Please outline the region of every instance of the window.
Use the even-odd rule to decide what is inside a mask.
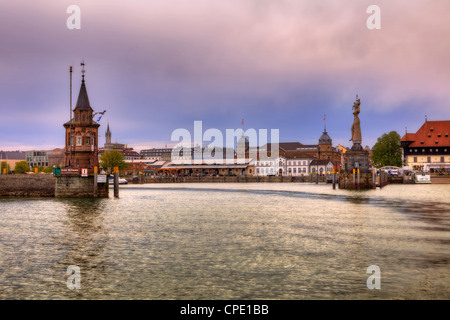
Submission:
[[[86,145],[90,145],[90,137],[86,137]]]
[[[413,162],[415,162],[416,164],[417,160],[417,156],[416,158],[415,156]]]
[[[445,162],[444,159],[444,158],[442,155],[440,158],[440,162],[443,162],[441,163]]]
[[[82,121],[83,123],[86,119],[86,116],[84,112],[82,115]]]
[[[82,145],[82,137],[81,136],[77,136],[76,139],[76,144],[77,146]]]
[[[431,163],[431,157],[427,157],[427,162],[430,163]]]
[[[75,121],[78,122],[79,120],[79,114],[77,113],[75,113]]]

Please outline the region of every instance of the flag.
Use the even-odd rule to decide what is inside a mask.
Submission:
[[[242,119],[241,125],[244,125],[244,119]]]
[[[325,114],[323,119],[325,122],[325,116],[326,116]]]
[[[97,122],[101,120],[100,119],[103,117],[101,116],[100,116],[97,121]]]

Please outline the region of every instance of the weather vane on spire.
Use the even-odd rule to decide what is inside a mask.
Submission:
[[[84,60],[82,60],[81,65],[82,71],[81,69],[82,75],[82,81],[84,82],[85,71],[84,67],[85,65]]]

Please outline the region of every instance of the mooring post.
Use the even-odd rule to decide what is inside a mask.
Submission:
[[[98,168],[97,166],[94,166],[94,196],[95,198],[98,197]]]
[[[334,167],[332,171],[333,177],[333,189],[335,189],[336,179],[336,173]]]
[[[353,189],[357,188],[356,187],[355,183],[356,184],[355,178],[356,179],[355,173],[356,175],[356,169],[353,169]]]
[[[375,189],[376,189],[376,171],[374,167],[371,169],[373,169],[372,171],[373,175],[372,188]]]
[[[114,167],[114,197],[118,198],[119,196],[119,171],[118,167]]]
[[[316,172],[316,184],[318,184],[319,180],[319,176],[317,170]]]
[[[358,167],[357,172],[357,181],[358,189],[360,189],[360,170]]]

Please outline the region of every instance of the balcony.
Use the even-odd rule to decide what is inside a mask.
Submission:
[[[79,146],[75,146],[69,147],[68,146],[67,151],[84,152],[94,152],[94,146],[92,145],[77,145]]]

